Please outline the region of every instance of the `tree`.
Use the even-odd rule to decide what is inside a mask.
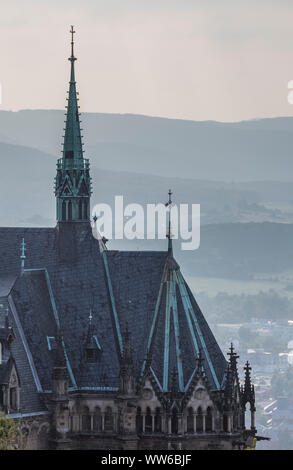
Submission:
[[[0,418],[0,450],[14,450],[19,449],[19,431],[18,433],[19,424],[12,419],[7,419],[5,415],[1,413]]]

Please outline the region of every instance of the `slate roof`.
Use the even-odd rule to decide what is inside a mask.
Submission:
[[[170,375],[174,367],[178,367],[178,350],[180,354],[183,370],[183,384],[185,388],[196,366],[196,351],[183,299],[187,296],[200,325],[209,357],[220,385],[226,369],[226,362],[191,292],[183,279],[176,263],[171,264],[167,252],[140,252],[100,251],[98,241],[93,237],[90,223],[63,223],[55,228],[0,228],[0,287],[3,278],[3,292],[7,293],[11,310],[10,321],[15,333],[15,339],[12,344],[12,353],[15,358],[23,388],[22,409],[36,411],[44,409],[37,392],[51,390],[51,376],[55,352],[48,348],[48,337],[56,337],[58,325],[62,328],[66,358],[71,379],[70,388],[78,390],[117,390],[119,385],[120,355],[123,349],[122,340],[123,333],[127,326],[131,334],[135,371],[137,379],[141,376],[147,353],[152,353],[152,369],[163,388],[165,352],[167,286],[166,281],[166,272],[177,273],[180,283],[176,283],[176,296],[178,320],[178,329],[170,315],[167,388],[170,387]],[[85,346],[87,339],[90,308],[92,312],[92,330],[102,348],[98,355],[98,361],[95,365],[85,361]],[[24,274],[20,275],[20,245],[23,237],[27,248]],[[206,355],[203,354],[205,370],[212,388],[217,388]],[[176,328],[179,332],[180,344],[176,346]],[[196,340],[200,344],[198,333],[193,323]],[[157,303],[159,305],[156,323],[154,319]],[[153,323],[154,331],[149,349],[150,336]],[[11,279],[16,279],[11,289]],[[160,304],[157,299],[161,290]],[[29,352],[33,358],[29,362]]]

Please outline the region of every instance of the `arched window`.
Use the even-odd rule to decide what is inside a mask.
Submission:
[[[91,417],[89,412],[89,408],[86,406],[84,406],[82,412],[82,431],[88,432],[91,431]]]
[[[73,202],[69,201],[68,206],[68,220],[72,220],[72,203]]]
[[[65,221],[66,221],[66,203],[64,200],[62,203],[62,220]]]
[[[206,432],[212,432],[213,430],[213,418],[211,406],[207,408],[206,421]]]
[[[149,432],[148,433],[152,432],[152,418],[151,411],[149,407],[147,407],[145,419],[145,432]]]
[[[196,432],[200,433],[203,432],[203,415],[201,407],[200,406],[197,410],[196,423]]]
[[[249,407],[249,403],[246,403],[245,408],[245,427],[246,429],[250,429],[251,427],[251,413]]]
[[[104,423],[104,430],[110,432],[114,430],[114,418],[113,414],[112,409],[111,407],[107,407],[105,412]]]
[[[235,431],[238,427],[238,417],[237,410],[236,410],[233,415],[233,429],[235,429]]]
[[[141,433],[143,430],[143,418],[141,412],[141,408],[139,407],[137,408],[136,421],[136,427],[137,433]]]
[[[79,203],[79,218],[81,221],[82,217],[82,201],[80,198]]]
[[[84,211],[83,218],[86,219],[87,219],[87,208],[88,206],[87,201],[84,201]]]
[[[190,433],[194,433],[194,422],[193,409],[191,407],[188,409],[187,422],[187,432]]]
[[[228,416],[225,414],[224,413],[223,420],[223,428],[224,432],[228,432]]]
[[[176,407],[175,409],[174,407],[172,411],[171,424],[171,433],[173,434],[177,434],[178,432],[178,415]]]
[[[101,411],[100,407],[96,407],[95,410],[93,418],[93,427],[94,431],[99,432],[103,431],[102,430],[102,418]]]
[[[156,410],[154,422],[154,431],[159,433],[162,432],[162,422],[161,409],[158,407]]]
[[[245,428],[245,412],[243,411],[241,411],[240,418],[240,428],[243,429]]]

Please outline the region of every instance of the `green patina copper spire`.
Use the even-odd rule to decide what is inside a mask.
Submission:
[[[77,167],[83,167],[83,155],[80,124],[78,100],[77,96],[74,65],[75,61],[77,60],[74,55],[74,34],[75,32],[72,25],[71,30],[71,55],[68,60],[71,62],[71,70],[69,86],[68,104],[67,108],[65,132],[63,148],[63,157],[66,167],[71,168],[72,166]]]
[[[91,179],[89,173],[89,161],[83,157],[82,140],[79,115],[79,108],[76,87],[74,62],[78,59],[74,56],[74,29],[71,25],[71,55],[69,59],[71,66],[67,108],[65,132],[63,145],[62,158],[57,161],[57,175],[55,181],[55,193],[57,200],[57,221],[90,221],[90,211]]]

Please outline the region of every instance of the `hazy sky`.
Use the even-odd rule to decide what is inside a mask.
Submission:
[[[293,0],[9,0],[0,0],[0,81],[2,85],[2,102],[0,109],[49,108],[59,109],[64,107],[69,74],[70,24],[74,24],[76,31],[77,78],[80,95],[81,111],[115,113],[134,113],[185,119],[231,121],[293,114],[293,106],[288,104],[288,82],[293,79]]]

